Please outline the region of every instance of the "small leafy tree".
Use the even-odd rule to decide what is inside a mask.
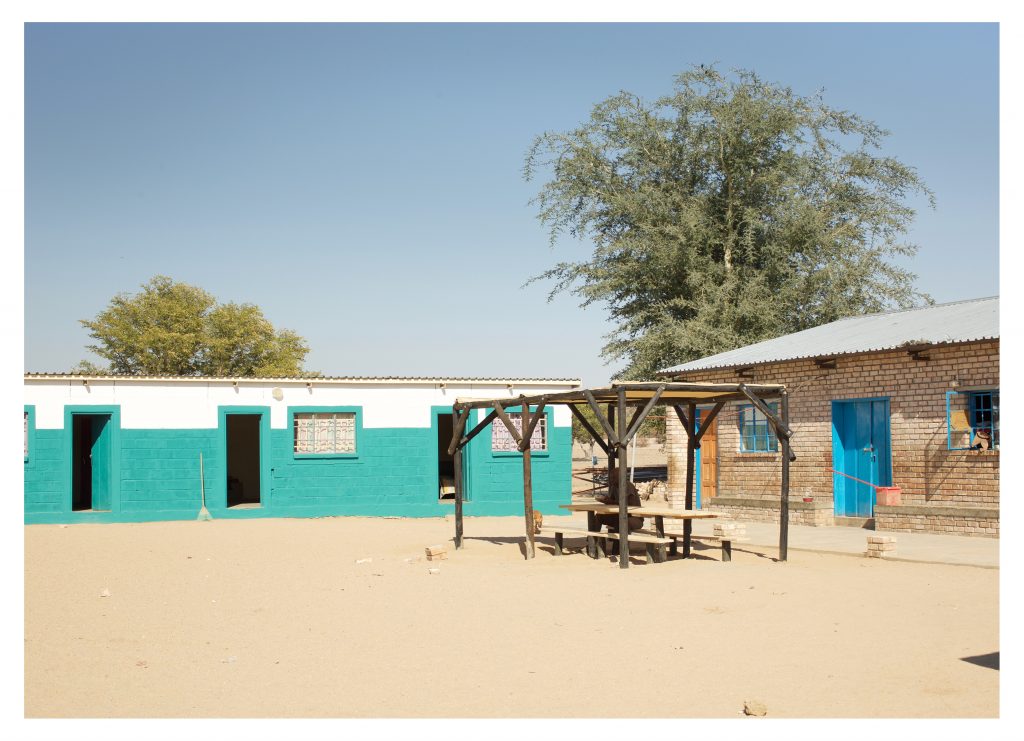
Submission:
[[[917,248],[903,239],[915,214],[907,199],[915,193],[931,194],[912,168],[879,152],[887,131],[855,114],[828,107],[819,94],[808,98],[742,69],[728,77],[703,65],[677,76],[674,92],[651,103],[624,91],[594,106],[589,120],[571,131],[539,135],[526,156],[525,178],[548,177],[535,200],[553,245],[563,233],[593,242],[590,259],[562,262],[533,280],[555,280],[551,295],[568,290],[584,304],[604,303],[615,327],[601,353],[610,361],[626,360],[621,378],[645,378],[661,368],[855,314],[911,306],[930,299],[913,288],[914,275],[890,262],[893,256],[913,255]]]
[[[231,303],[218,305],[213,297],[201,288],[174,281],[167,276],[155,276],[135,295],[120,293],[92,320],[80,320],[96,343],[87,347],[110,363],[108,368],[102,370],[87,360],[79,364],[79,371],[139,375],[278,376],[310,375],[302,372],[302,363],[309,349],[302,337],[289,330],[275,330],[256,305]]]

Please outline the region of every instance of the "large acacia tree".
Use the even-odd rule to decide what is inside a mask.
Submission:
[[[589,120],[572,131],[539,135],[526,156],[525,179],[547,178],[534,202],[554,244],[564,233],[592,242],[594,251],[587,260],[561,262],[534,280],[554,279],[551,295],[568,290],[587,304],[606,304],[614,327],[602,352],[609,361],[626,360],[623,378],[647,378],[657,369],[855,314],[916,305],[930,299],[913,288],[914,275],[890,261],[896,255],[913,255],[917,248],[904,240],[915,213],[908,200],[915,195],[933,196],[912,168],[879,152],[887,131],[855,114],[830,108],[818,94],[807,98],[741,69],[729,75],[702,66],[676,76],[674,92],[649,104],[626,91],[595,105]]]
[[[304,375],[302,364],[309,349],[302,337],[288,329],[276,330],[255,304],[219,304],[206,290],[156,275],[135,295],[120,293],[92,320],[80,320],[96,343],[87,347],[110,363],[108,368],[100,368],[85,360],[78,370],[137,375],[261,376],[274,377]]]

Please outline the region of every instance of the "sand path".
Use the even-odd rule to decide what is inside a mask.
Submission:
[[[556,558],[543,540],[535,561],[522,560],[520,518],[468,518],[467,547],[440,563],[440,574],[429,574],[422,548],[451,539],[453,524],[441,519],[329,518],[26,527],[26,716],[35,717],[736,717],[747,698],[765,702],[769,717],[996,717],[999,670],[964,659],[998,653],[998,570],[891,562],[796,552],[788,564],[775,563],[770,549],[738,550],[731,564],[719,563],[717,551],[700,551],[698,558],[648,566],[638,555],[629,570],[576,553]],[[631,690],[626,707],[615,703],[619,658],[628,662]]]

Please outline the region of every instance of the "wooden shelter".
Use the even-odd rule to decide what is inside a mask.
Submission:
[[[456,549],[461,549],[463,538],[463,510],[462,449],[478,434],[496,420],[503,423],[523,454],[523,485],[527,559],[535,556],[531,474],[531,437],[547,405],[565,404],[608,456],[609,484],[618,475],[618,491],[625,492],[627,485],[627,447],[652,409],[659,403],[671,407],[678,416],[688,436],[687,458],[688,466],[685,501],[686,509],[692,509],[694,502],[694,458],[704,431],[727,402],[751,403],[763,413],[773,427],[782,446],[781,477],[780,560],[787,560],[788,528],[789,463],[795,458],[790,445],[788,394],[783,384],[706,384],[666,381],[662,382],[617,382],[605,387],[538,395],[487,399],[457,399],[453,405],[454,431],[449,451],[454,456],[455,478]],[[627,496],[619,496],[620,553],[629,554]],[[478,424],[466,432],[470,409],[491,410]],[[689,557],[692,522],[684,522],[683,557]],[[697,405],[714,405],[698,431],[696,423]],[[509,407],[521,407],[521,430],[512,422],[507,413]],[[588,405],[599,422],[600,430],[595,429],[579,409]],[[765,401],[779,399],[779,414],[775,413]],[[620,568],[628,568],[628,557],[619,557]]]

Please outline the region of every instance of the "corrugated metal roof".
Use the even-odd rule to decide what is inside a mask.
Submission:
[[[948,344],[999,338],[999,297],[960,301],[914,309],[851,317],[802,331],[689,362],[659,371],[659,375],[720,368],[739,367],[789,360],[835,356],[893,349],[916,344]]]
[[[167,381],[210,382],[281,383],[306,383],[310,382],[389,383],[404,384],[427,383],[449,383],[538,384],[581,385],[581,379],[563,378],[524,378],[433,376],[332,376],[266,377],[199,376],[103,374],[88,374],[61,372],[26,372],[23,377],[27,380],[64,380]]]

